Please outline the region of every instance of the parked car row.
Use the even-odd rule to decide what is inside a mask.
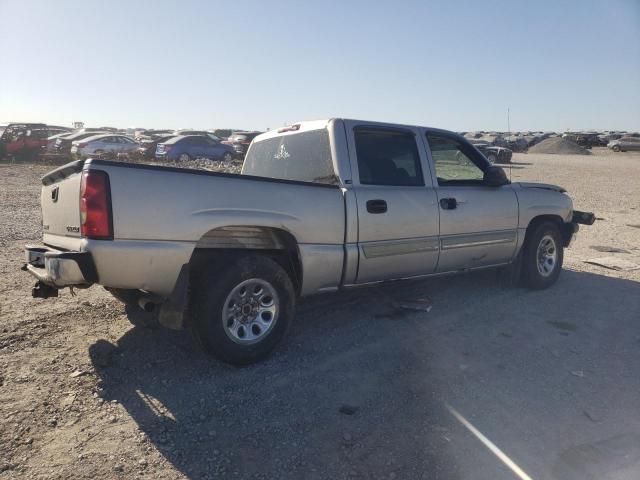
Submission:
[[[263,132],[227,129],[207,130],[185,129],[117,129],[113,127],[99,127],[74,129],[40,123],[12,123],[0,126],[0,159],[8,156],[21,159],[33,160],[41,154],[63,158],[76,157],[124,155],[147,159],[183,161],[202,157],[217,160],[229,161],[235,158],[244,159],[248,149],[254,138]],[[563,136],[586,148],[597,146],[606,146],[617,152],[621,151],[640,150],[640,133],[630,133],[621,131],[583,132],[518,132],[510,133],[490,131],[459,132],[478,148],[491,163],[511,163],[512,152],[525,152],[532,146],[547,138]]]
[[[561,134],[556,132],[520,132],[510,133],[490,131],[475,131],[473,132],[459,132],[466,138],[477,146],[480,145],[507,148],[514,152],[525,152],[531,147],[548,138],[555,137],[560,137],[570,140],[583,147],[589,149],[593,147],[608,147],[615,151],[640,150],[640,133],[631,133],[620,131],[582,131],[578,132],[568,131]]]
[[[151,130],[137,131],[135,137],[115,132],[103,128],[85,128],[71,132],[62,133],[49,137],[43,147],[45,154],[50,155],[79,158],[87,158],[91,156],[111,156],[124,154],[141,158],[175,161],[185,161],[198,158],[207,158],[217,160],[230,161],[236,158],[243,158],[251,141],[259,132],[241,132],[224,141],[211,132],[202,130]]]

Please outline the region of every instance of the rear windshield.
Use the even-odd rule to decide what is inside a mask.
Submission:
[[[246,156],[242,174],[292,180],[329,184],[338,184],[338,179],[333,170],[328,132],[325,128],[275,137],[252,143]]]

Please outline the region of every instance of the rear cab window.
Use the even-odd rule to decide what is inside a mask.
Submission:
[[[333,167],[328,130],[320,129],[303,131],[296,133],[280,135],[252,142],[245,158],[242,174],[281,179],[315,183],[337,185],[339,181]]]

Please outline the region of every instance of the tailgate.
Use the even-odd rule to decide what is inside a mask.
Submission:
[[[80,194],[81,172],[84,162],[78,161],[63,166],[49,173],[42,178],[43,186],[41,192],[41,208],[43,219],[43,228],[44,234],[72,237],[80,237]]]

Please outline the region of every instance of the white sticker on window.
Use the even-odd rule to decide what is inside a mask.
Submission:
[[[274,156],[274,158],[278,160],[282,160],[286,159],[290,157],[290,154],[287,152],[284,144],[281,144],[279,148]]]

